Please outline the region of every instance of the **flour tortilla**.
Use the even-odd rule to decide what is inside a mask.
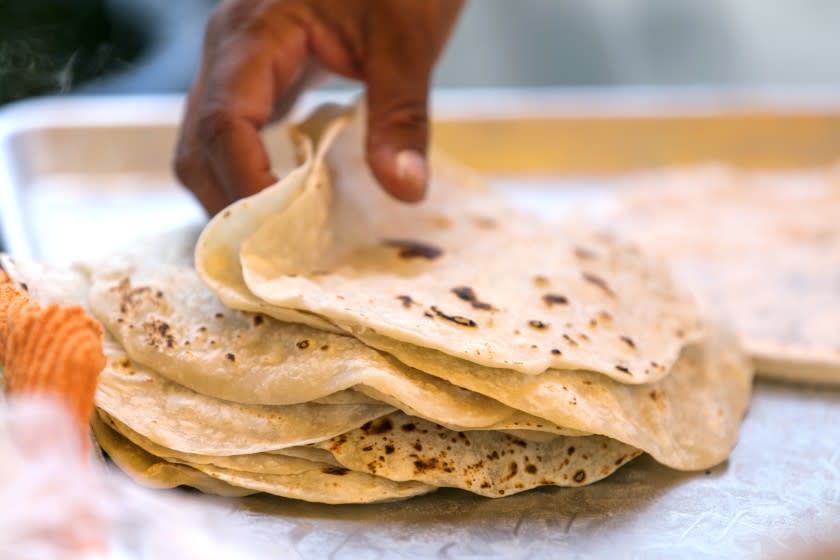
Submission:
[[[661,463],[676,469],[693,470],[709,468],[726,459],[737,441],[738,429],[749,404],[753,372],[752,364],[729,333],[719,328],[710,328],[706,341],[685,348],[668,377],[645,385],[626,385],[592,372],[552,370],[538,376],[483,367],[442,353],[419,349],[413,345],[400,343],[383,337],[373,342],[399,358],[402,362],[437,376],[445,377],[458,386],[493,397],[507,405],[563,426],[589,433],[604,435],[646,451]]]
[[[180,486],[189,486],[205,493],[231,497],[241,497],[256,493],[256,491],[233,486],[208,476],[188,466],[169,463],[150,454],[129,442],[94,415],[91,424],[97,442],[117,466],[139,484],[154,488],[174,488]]]
[[[394,482],[383,478],[304,460],[289,460],[288,474],[278,475],[251,473],[207,465],[185,465],[167,462],[150,454],[121,436],[98,418],[94,418],[93,425],[96,436],[103,448],[120,467],[139,483],[158,488],[169,488],[183,485],[195,487],[204,492],[226,496],[241,496],[259,492],[263,492],[285,497],[321,503],[371,503],[399,500],[435,491],[434,487],[415,482]]]
[[[161,265],[126,276],[94,277],[90,300],[92,310],[108,331],[115,337],[131,359],[202,395],[247,404],[289,405],[308,402],[354,387],[378,400],[455,429],[523,429],[573,435],[581,433],[522,413],[485,396],[465,390],[439,378],[428,376],[366,346],[354,338],[320,331],[306,326],[279,322],[270,318],[228,309],[203,285],[195,272],[186,266]]]
[[[438,488],[417,482],[397,482],[364,473],[330,467],[315,469],[295,475],[280,476],[248,473],[209,465],[197,465],[196,469],[218,480],[233,485],[278,496],[312,502],[331,504],[365,504],[397,501],[433,492]]]
[[[529,442],[507,434],[491,431],[455,432],[397,411],[357,429],[317,445],[333,454],[340,464],[351,469],[368,472],[394,480],[416,480],[437,486],[458,487],[487,497],[499,497],[546,485],[581,486],[604,478],[641,453],[628,445],[600,436],[576,437],[558,437],[544,443]]]
[[[550,368],[595,370],[628,384],[645,383],[666,376],[683,346],[702,336],[694,303],[674,285],[664,269],[632,248],[602,236],[559,232],[513,210],[508,203],[481,189],[473,176],[432,158],[432,182],[428,199],[420,205],[405,205],[388,198],[367,171],[362,156],[363,115],[356,113],[351,125],[349,113],[332,120],[319,113],[296,131],[305,158],[297,174],[221,212],[205,229],[196,248],[196,267],[209,286],[225,301],[236,307],[228,292],[250,293],[279,309],[314,314],[357,336],[369,333],[443,352],[482,365],[537,375]],[[242,271],[237,272],[231,251],[237,248]]]
[[[317,331],[305,326],[279,323],[266,318],[253,335],[253,315],[224,309],[187,268],[155,271],[156,277],[137,278],[131,293],[142,294],[126,302],[126,315],[119,311],[126,290],[110,290],[124,283],[118,279],[93,290],[92,307],[128,350],[133,359],[144,362],[169,377],[190,376],[186,383],[203,394],[210,390],[229,396],[305,400],[351,387],[375,389],[383,400],[415,416],[414,409],[423,409],[425,418],[446,425],[441,419],[479,429],[529,429],[551,433],[598,433],[644,450],[666,465],[687,470],[707,468],[724,460],[735,443],[739,425],[750,397],[752,369],[729,338],[713,329],[707,341],[686,348],[668,377],[647,385],[625,385],[593,372],[551,370],[537,376],[484,367],[441,353],[384,338],[372,342],[399,359],[383,355],[353,338]],[[174,344],[147,344],[144,331],[127,325],[157,320],[169,324]],[[193,336],[199,325],[207,325],[207,335],[223,340],[225,333],[240,333],[221,351]],[[530,415],[531,423],[514,425],[520,415]],[[262,366],[267,355],[277,356],[278,363]],[[188,335],[192,340],[189,352],[184,351],[183,342]],[[236,361],[226,360],[224,352],[234,352]],[[308,346],[302,350],[296,343],[307,339]],[[216,311],[224,313],[224,318],[215,319]]]
[[[153,455],[169,462],[188,465],[211,465],[227,469],[258,474],[283,475],[296,474],[313,468],[313,463],[317,464],[318,468],[335,467],[341,466],[329,452],[317,449],[304,456],[299,452],[284,453],[284,449],[269,453],[258,453],[218,456],[182,452],[162,446],[143,436],[100,410],[98,414],[100,420],[135,445]]]
[[[840,203],[840,184],[837,180],[837,170],[803,171],[792,173],[747,173],[720,166],[686,170],[675,170],[635,178],[627,187],[612,222],[619,234],[633,238],[672,261],[676,273],[693,289],[709,312],[730,320],[745,347],[755,359],[759,374],[803,381],[840,383]]]
[[[534,443],[503,433],[490,431],[456,432],[402,413],[394,413],[316,445],[329,459],[323,463],[281,454],[258,454],[218,457],[180,453],[155,444],[118,422],[105,416],[101,419],[133,443],[146,451],[171,462],[193,466],[199,469],[221,469],[253,474],[287,476],[318,469],[331,470],[341,466],[396,481],[417,481],[434,486],[456,487],[491,497],[508,495],[540,486],[582,486],[604,478],[640,454],[639,450],[604,437],[556,437],[548,442]]]
[[[357,339],[264,318],[259,327],[254,327],[254,315],[224,308],[186,265],[152,266],[147,271],[138,262],[131,276],[95,279],[90,304],[107,329],[117,337],[132,359],[198,392],[243,402],[295,403],[305,402],[353,387],[406,412],[455,429],[523,429],[559,434],[601,434],[650,453],[660,462],[679,469],[704,469],[725,459],[735,443],[739,424],[750,397],[752,369],[729,338],[712,330],[707,341],[688,347],[668,377],[648,385],[625,385],[593,372],[554,370],[535,376],[508,370],[488,368],[441,353],[366,333],[362,341],[384,349],[391,357],[367,347]],[[171,346],[153,335],[150,344],[145,330],[128,326],[147,323],[167,323]],[[229,333],[238,333],[222,350],[209,342],[225,340]],[[234,362],[225,358],[227,352],[235,355]],[[208,329],[198,337],[200,327]],[[305,349],[297,344],[307,340]]]
[[[129,360],[126,354],[110,337],[106,336],[105,347],[107,362],[99,380],[95,402],[97,407],[161,446],[188,453],[215,455],[240,455],[280,449],[324,440],[392,412],[393,408],[381,403],[374,405],[330,405],[307,403],[283,406],[245,405],[202,395],[180,386]]]

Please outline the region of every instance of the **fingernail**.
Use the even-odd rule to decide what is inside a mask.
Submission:
[[[425,158],[418,152],[414,150],[403,150],[396,155],[396,175],[409,195],[413,198],[417,199],[421,198],[425,191],[428,177],[426,162]]]

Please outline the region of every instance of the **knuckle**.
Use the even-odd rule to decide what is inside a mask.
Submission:
[[[232,127],[235,118],[229,109],[225,107],[213,107],[204,110],[198,115],[196,124],[197,140],[200,145],[207,147],[219,136],[225,131]]]
[[[372,113],[370,121],[368,140],[371,145],[396,142],[403,145],[423,149],[427,141],[429,133],[428,113],[425,103],[407,102],[391,104],[379,111]]]
[[[416,130],[425,130],[428,126],[428,112],[425,103],[421,103],[414,101],[408,101],[388,105],[378,116],[377,120],[380,127]]]

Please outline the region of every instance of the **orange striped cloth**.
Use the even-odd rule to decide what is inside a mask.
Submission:
[[[4,364],[4,388],[7,394],[48,396],[60,400],[78,423],[79,427],[85,434],[93,409],[93,402],[97,379],[105,364],[102,342],[102,327],[79,306],[65,307],[54,304],[44,307],[30,301],[28,295],[14,286],[5,273],[0,272],[0,363]]]
[[[105,364],[102,342],[102,327],[79,306],[65,307],[54,305],[43,307],[31,301],[25,291],[17,289],[4,272],[0,269],[0,363],[4,368],[3,384],[8,395],[43,396],[59,400],[77,423],[81,455],[85,456],[89,445],[88,426],[93,410],[93,403],[97,379]],[[54,533],[47,532],[42,536],[60,543],[75,558],[80,555],[103,555],[107,548],[105,535],[107,526],[98,511],[81,504],[70,525]],[[50,434],[44,434],[48,442]]]

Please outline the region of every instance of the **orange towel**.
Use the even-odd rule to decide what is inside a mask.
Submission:
[[[0,362],[4,367],[4,390],[11,395],[47,396],[61,402],[77,423],[81,456],[85,456],[89,444],[88,425],[93,411],[96,382],[105,364],[102,342],[102,327],[78,306],[70,307],[51,305],[44,307],[30,301],[27,293],[14,287],[6,274],[0,270]],[[47,537],[66,543],[67,549],[80,553],[102,554],[106,551],[105,524],[97,511],[82,507],[75,515],[73,524],[61,532]],[[45,434],[45,441],[49,441],[49,434]]]
[[[102,346],[102,329],[99,323],[88,316],[80,306],[66,307],[55,305],[44,307],[29,301],[28,295],[13,286],[3,273],[0,277],[0,360],[5,368],[4,381],[6,393],[13,394],[45,395],[56,398],[64,404],[85,434],[93,409],[93,401],[97,378],[106,364]]]

